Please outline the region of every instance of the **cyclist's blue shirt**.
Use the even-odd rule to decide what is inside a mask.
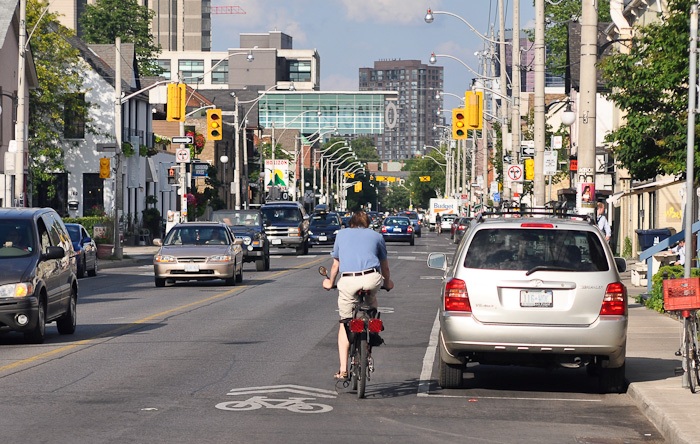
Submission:
[[[372,268],[380,269],[380,261],[387,259],[386,243],[380,233],[368,228],[346,228],[339,231],[336,238],[331,256],[340,261],[339,273],[363,271]]]

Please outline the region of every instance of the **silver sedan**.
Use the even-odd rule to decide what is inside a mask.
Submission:
[[[161,246],[154,258],[155,287],[164,287],[166,282],[223,279],[227,285],[233,285],[242,282],[243,252],[241,245],[242,241],[236,239],[225,224],[217,222],[188,222],[175,225],[167,234],[163,241],[154,240],[155,244]]]

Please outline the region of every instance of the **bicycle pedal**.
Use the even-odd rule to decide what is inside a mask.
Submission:
[[[677,376],[682,376],[685,372],[683,368],[681,367],[678,367],[674,368],[674,375]]]
[[[368,369],[370,372],[374,372],[374,367],[373,360],[370,356],[368,359]]]

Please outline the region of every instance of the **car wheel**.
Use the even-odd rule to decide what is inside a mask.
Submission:
[[[225,285],[230,286],[235,286],[237,280],[238,279],[234,271],[234,275],[232,277],[228,278],[225,279]]]
[[[58,332],[62,335],[73,334],[76,329],[77,317],[76,315],[77,297],[75,290],[73,290],[71,296],[69,304],[68,309],[64,315],[59,318],[56,322]]]
[[[33,330],[25,332],[24,335],[25,342],[36,344],[40,344],[44,342],[45,334],[45,311],[44,300],[42,297],[39,302],[37,313],[37,323]]]
[[[155,278],[155,286],[158,287],[165,287],[166,283],[166,279],[160,278]]]
[[[96,257],[93,263],[93,268],[90,270],[88,270],[88,276],[93,277],[97,275],[97,266],[98,268],[97,261],[97,260]]]
[[[264,271],[265,269],[266,262],[266,258],[264,257],[263,257],[255,261],[256,267],[256,271]]]
[[[624,393],[626,388],[625,377],[625,363],[620,368],[598,368],[599,376],[599,389],[600,393]]]
[[[82,279],[85,275],[86,265],[86,259],[85,255],[81,255],[79,261],[78,259],[77,272],[77,277]]]
[[[463,379],[464,365],[460,364],[449,364],[440,359],[439,363],[438,383],[442,389],[454,389],[462,387]]]
[[[270,267],[270,261],[269,250],[265,256],[265,271],[269,271]]]

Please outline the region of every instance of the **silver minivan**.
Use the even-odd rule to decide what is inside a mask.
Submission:
[[[515,218],[498,215],[477,218],[450,261],[444,253],[430,253],[428,260],[429,267],[445,270],[440,301],[439,368],[439,385],[444,388],[456,388],[462,385],[467,363],[577,368],[585,366],[589,374],[599,377],[601,392],[621,392],[625,390],[626,333],[628,320],[626,287],[621,283],[619,272],[625,271],[626,264],[623,258],[614,258],[612,252],[597,227],[590,221],[577,218],[519,214]]]

